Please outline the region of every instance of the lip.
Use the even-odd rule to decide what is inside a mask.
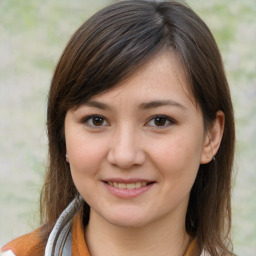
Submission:
[[[125,184],[132,183],[141,182],[152,183],[155,181],[151,180],[136,178],[130,178],[126,179],[120,178],[109,178],[102,181],[106,182],[110,182],[125,183]]]
[[[119,198],[125,199],[129,199],[137,197],[145,193],[151,189],[156,183],[156,182],[143,179],[123,179],[116,178],[112,179],[108,179],[103,181],[103,183],[106,189],[113,195]],[[131,189],[126,189],[114,187],[108,184],[107,182],[114,182],[127,184],[132,183],[144,182],[149,183],[145,186],[143,186],[139,188]]]

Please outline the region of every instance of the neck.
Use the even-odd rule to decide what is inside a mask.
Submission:
[[[165,219],[146,226],[135,228],[131,228],[115,226],[101,218],[98,214],[91,210],[90,220],[86,229],[86,239],[89,250],[92,256],[118,256],[122,255],[123,256],[133,255],[142,256],[146,255],[149,256],[153,255],[164,256],[168,255],[179,256],[183,256],[185,253],[189,243],[190,238],[189,237],[185,230],[184,218],[180,218],[181,220],[176,219],[172,221],[168,220],[168,224]]]

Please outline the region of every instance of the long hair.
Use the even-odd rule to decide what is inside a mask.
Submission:
[[[203,114],[205,129],[208,129],[216,117],[216,112],[221,109],[225,115],[225,123],[224,132],[221,144],[213,162],[200,166],[196,179],[191,191],[185,223],[188,234],[193,237],[197,237],[200,250],[206,250],[212,255],[233,255],[228,248],[228,242],[230,238],[231,216],[231,193],[232,169],[234,154],[235,132],[233,111],[230,93],[219,51],[213,36],[204,22],[186,5],[172,1],[168,2],[140,1],[122,1],[111,5],[98,12],[83,24],[74,34],[68,43],[56,67],[52,80],[48,98],[47,124],[49,143],[49,161],[45,181],[41,195],[41,221],[46,227],[45,239],[59,216],[64,209],[76,195],[77,191],[71,177],[69,164],[65,160],[66,149],[64,131],[64,124],[65,116],[68,110],[81,105],[93,96],[110,89],[130,75],[164,49],[174,52],[181,61],[194,97]],[[89,206],[84,201],[84,224],[89,220]]]

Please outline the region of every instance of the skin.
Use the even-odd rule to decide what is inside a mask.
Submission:
[[[205,129],[201,110],[195,101],[190,91],[182,69],[175,55],[170,52],[164,52],[156,56],[130,77],[110,90],[92,98],[89,103],[68,111],[65,120],[65,133],[67,152],[67,160],[70,165],[72,177],[79,192],[91,207],[90,220],[85,232],[88,248],[93,256],[102,255],[169,255],[170,251],[175,255],[184,255],[190,239],[185,230],[185,218],[190,192],[198,171],[199,165],[210,162],[217,151],[222,137],[224,121],[224,115],[220,110],[216,116],[216,120],[210,129]],[[127,183],[131,180],[146,180],[153,183],[146,191],[134,197],[122,198],[110,192],[109,187],[105,182],[113,179],[121,179]]]

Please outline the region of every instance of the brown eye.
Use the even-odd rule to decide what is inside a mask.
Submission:
[[[155,127],[164,128],[176,123],[173,119],[167,116],[163,115],[158,115],[153,117],[152,117],[147,124],[148,125],[152,127]]]
[[[154,124],[157,126],[165,126],[167,121],[168,120],[164,117],[156,117],[154,120]]]
[[[93,117],[92,120],[93,125],[95,126],[99,126],[103,125],[104,121],[105,120],[101,117]]]
[[[87,117],[82,121],[85,125],[86,125],[93,128],[94,127],[99,127],[108,126],[109,124],[103,116],[97,115],[92,115]]]

